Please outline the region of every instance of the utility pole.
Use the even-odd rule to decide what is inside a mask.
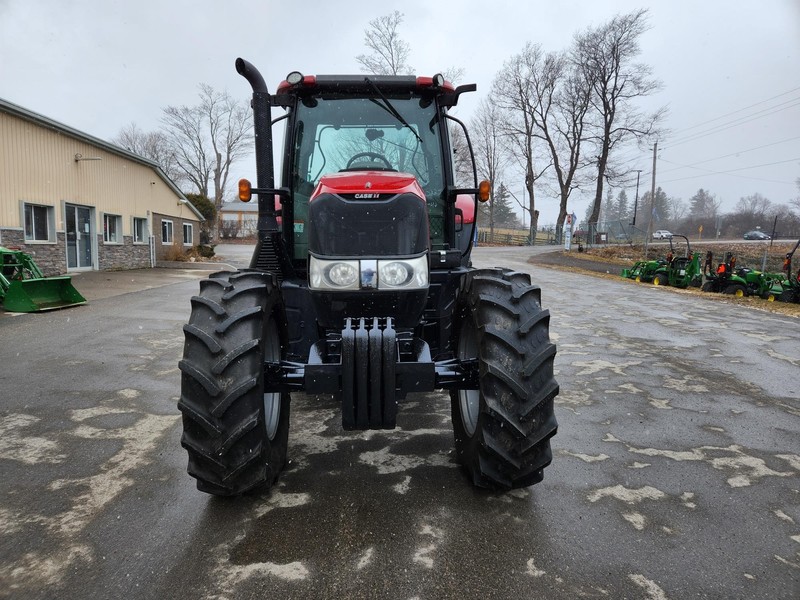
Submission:
[[[657,142],[656,140],[653,149],[653,163],[652,172],[651,195],[651,213],[647,229],[644,246],[645,254],[645,259],[647,256],[647,252],[650,238],[652,234],[653,224],[653,214],[655,206],[656,173]]]
[[[634,212],[632,222],[631,224],[634,228],[636,224],[637,209],[638,207],[638,197],[639,189],[640,175],[643,170],[636,170],[637,174],[637,179],[635,199]]]

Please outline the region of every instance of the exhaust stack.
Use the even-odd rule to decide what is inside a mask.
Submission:
[[[270,96],[264,78],[255,66],[241,58],[236,58],[235,65],[237,72],[249,82],[253,90],[253,96],[251,104],[253,111],[255,144],[257,187],[259,212],[258,223],[258,232],[279,232],[275,211],[274,187],[274,172],[271,121],[272,122]]]

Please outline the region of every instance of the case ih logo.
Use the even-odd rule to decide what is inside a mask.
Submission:
[[[378,199],[380,198],[380,194],[376,193],[358,193],[354,194],[354,199]]]

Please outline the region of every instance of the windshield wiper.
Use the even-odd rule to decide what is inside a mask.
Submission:
[[[398,120],[401,124],[409,129],[416,137],[420,144],[423,144],[422,140],[415,130],[404,118],[391,103],[378,87],[369,77],[365,77],[365,80],[381,98],[384,103],[383,107]]]

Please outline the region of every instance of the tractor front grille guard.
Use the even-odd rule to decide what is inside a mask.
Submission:
[[[392,317],[346,318],[341,333],[329,334],[325,340],[319,341],[312,346],[307,364],[288,362],[273,362],[265,364],[265,392],[298,391],[340,394],[343,405],[342,424],[345,430],[390,429],[395,428],[398,402],[411,392],[426,392],[438,389],[478,389],[478,359],[432,361],[427,342],[408,333],[395,331]]]

